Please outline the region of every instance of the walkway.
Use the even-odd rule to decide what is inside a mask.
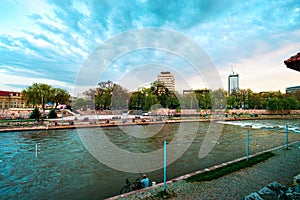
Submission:
[[[300,142],[290,145],[289,150],[282,148],[271,151],[277,155],[269,159],[252,167],[241,170],[212,181],[197,183],[188,183],[183,180],[173,182],[167,185],[168,191],[173,191],[177,195],[172,199],[203,199],[207,200],[212,199],[216,200],[217,199],[243,199],[246,195],[259,190],[270,183],[275,181],[290,187],[293,181],[293,177],[300,173]],[[152,196],[163,190],[162,185],[154,188],[140,192],[122,198],[119,196],[111,199],[141,199]]]

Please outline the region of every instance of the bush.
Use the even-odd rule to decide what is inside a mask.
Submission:
[[[48,115],[49,120],[50,119],[57,118],[57,114],[55,110],[53,109],[51,109]]]
[[[32,111],[30,115],[30,119],[35,119],[35,120],[39,121],[39,120],[41,116],[41,114],[38,108],[36,106],[33,111]]]
[[[232,163],[220,168],[217,168],[211,171],[209,171],[192,176],[186,179],[187,182],[193,182],[210,181],[239,170],[242,169],[249,167],[266,160],[271,157],[275,156],[275,154],[271,152],[266,152],[259,155],[249,158],[248,162],[246,159],[233,163]]]

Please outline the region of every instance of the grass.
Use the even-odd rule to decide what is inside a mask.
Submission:
[[[0,123],[12,123],[23,122],[21,123],[26,122],[33,122],[36,120],[32,119],[21,119],[23,120],[17,119],[2,119],[1,121],[0,119]]]
[[[258,155],[254,157],[249,158],[248,161],[246,159],[233,163],[230,164],[223,167],[219,168],[199,174],[193,176],[186,179],[187,182],[194,182],[209,181],[226,175],[231,173],[245,168],[250,167],[256,164],[266,160],[271,157],[275,156],[275,154],[271,152],[265,152],[265,153]]]

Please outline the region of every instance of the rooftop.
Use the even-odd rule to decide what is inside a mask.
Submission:
[[[20,92],[5,91],[0,90],[0,96],[20,96]]]
[[[296,54],[297,55],[292,56],[288,59],[284,61],[284,62],[288,69],[289,68],[300,72],[300,52]]]

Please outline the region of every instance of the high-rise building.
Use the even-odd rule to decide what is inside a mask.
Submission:
[[[164,83],[164,84],[166,87],[167,88],[171,91],[175,91],[175,79],[173,75],[174,74],[169,73],[171,72],[166,71],[165,72],[161,72],[158,76],[158,81]]]
[[[293,87],[287,87],[286,90],[287,95],[288,94],[293,93],[297,91],[300,91],[300,86],[295,86]]]
[[[232,74],[229,75],[228,80],[228,92],[229,96],[233,91],[238,91],[239,89],[239,75],[234,73],[233,71]]]

